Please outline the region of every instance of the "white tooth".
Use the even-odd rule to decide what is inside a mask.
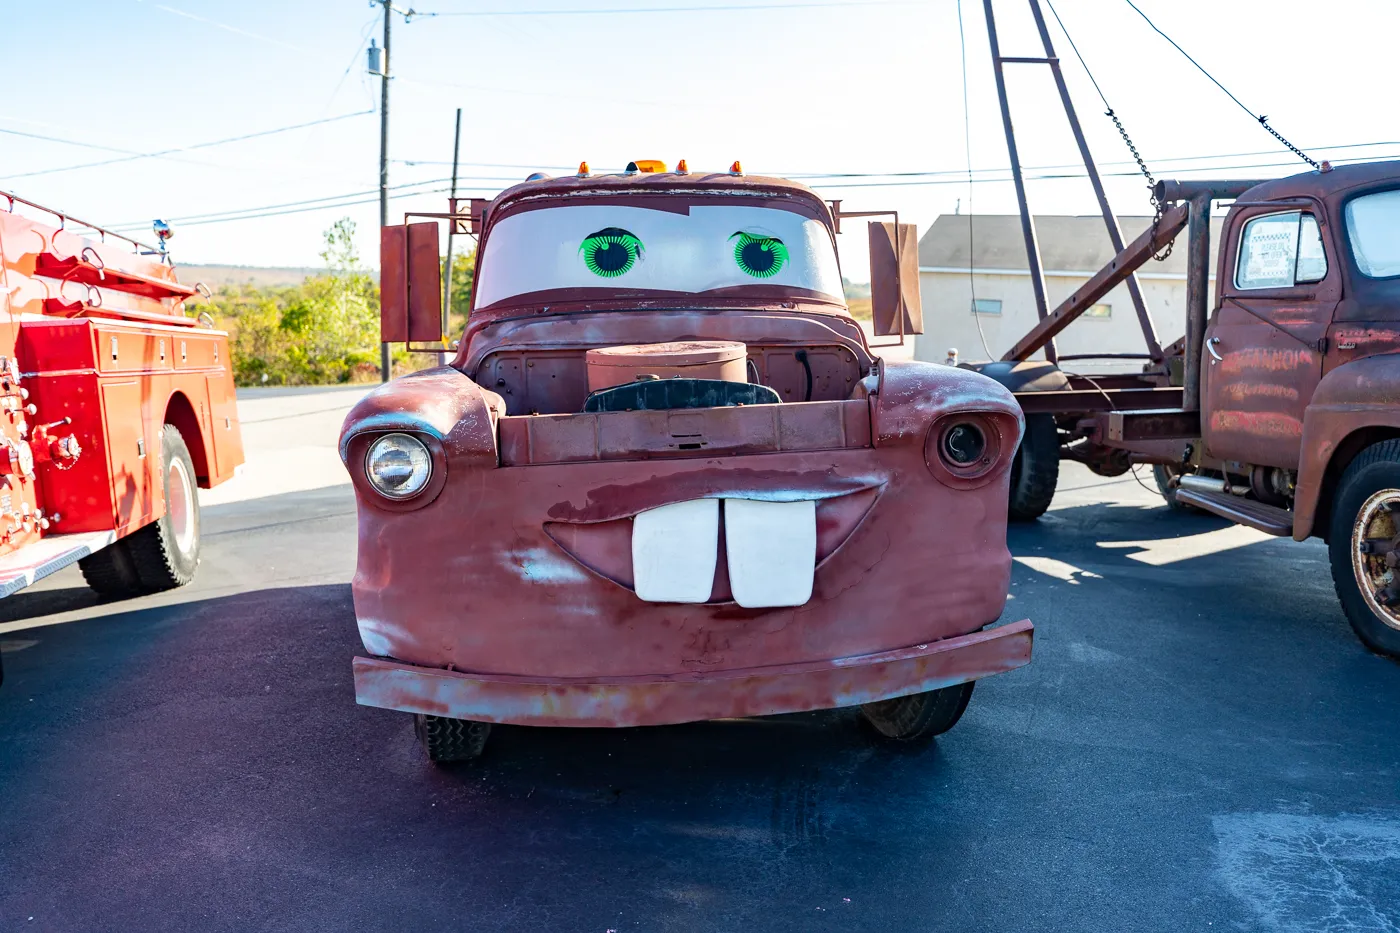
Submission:
[[[739,499],[725,499],[725,526],[728,569],[732,593],[736,604],[746,608],[757,608],[804,605],[812,596],[816,548],[815,502],[811,500],[780,502]]]
[[[638,513],[635,517],[632,532],[632,554],[635,592],[642,600],[654,602],[704,603],[712,591],[717,560],[719,505],[716,499],[699,499],[675,503]]]

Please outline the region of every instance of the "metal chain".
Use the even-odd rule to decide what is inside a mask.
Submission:
[[[1319,169],[1319,163],[1311,158],[1268,124],[1266,115],[1262,115],[1257,118],[1261,126],[1287,148],[1315,170]]]
[[[1113,122],[1147,182],[1150,201],[1154,209],[1154,216],[1152,224],[1152,235],[1154,240],[1164,212],[1164,206],[1157,197],[1155,191],[1156,181],[1116,113],[1111,107],[1105,113]],[[1172,253],[1175,240],[1168,242],[1162,252],[1153,257],[1157,262],[1165,261]]]

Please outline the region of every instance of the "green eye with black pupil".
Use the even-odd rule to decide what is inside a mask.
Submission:
[[[621,276],[631,269],[642,255],[643,249],[641,242],[635,235],[623,229],[614,227],[601,230],[586,237],[579,248],[588,269],[596,275],[609,278]]]
[[[737,241],[734,250],[734,255],[736,263],[742,271],[751,276],[759,278],[768,278],[777,274],[786,264],[789,258],[787,249],[781,239],[738,232],[729,239]]]

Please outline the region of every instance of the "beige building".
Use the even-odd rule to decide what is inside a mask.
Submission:
[[[920,281],[925,333],[915,338],[914,357],[941,363],[955,346],[962,361],[1000,357],[1039,321],[1018,215],[940,215],[919,243]],[[1045,215],[1034,218],[1050,310],[1054,309],[1114,256],[1102,217]],[[1056,339],[1060,354],[1147,352],[1127,285],[1118,286]],[[1183,230],[1170,257],[1164,262],[1149,261],[1136,276],[1163,347],[1183,336],[1186,290],[1186,238]],[[1076,361],[1066,368],[1092,372],[1138,368],[1134,361]],[[1125,242],[1130,242],[1152,223],[1149,215],[1118,218]],[[1212,222],[1212,251],[1218,247],[1220,221],[1218,217]],[[1215,264],[1212,259],[1210,282],[1213,289]]]

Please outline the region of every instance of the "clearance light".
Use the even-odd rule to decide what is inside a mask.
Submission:
[[[579,177],[589,177],[591,173],[589,165],[586,161],[581,161],[579,165],[578,174]]]
[[[676,174],[683,175],[689,174],[687,163],[685,159],[680,159],[677,164],[676,170]]]
[[[410,498],[424,489],[432,475],[432,459],[427,447],[418,439],[404,433],[392,433],[379,438],[369,449],[365,463],[366,476],[376,491],[390,499],[400,500]]]
[[[728,172],[733,175],[743,175],[743,170],[739,160],[735,160],[732,164]]]
[[[623,172],[624,175],[633,175],[639,173],[639,168],[636,162],[633,161],[628,163]]]
[[[652,159],[637,160],[633,163],[641,173],[663,173],[667,171],[667,166],[664,161]]]

